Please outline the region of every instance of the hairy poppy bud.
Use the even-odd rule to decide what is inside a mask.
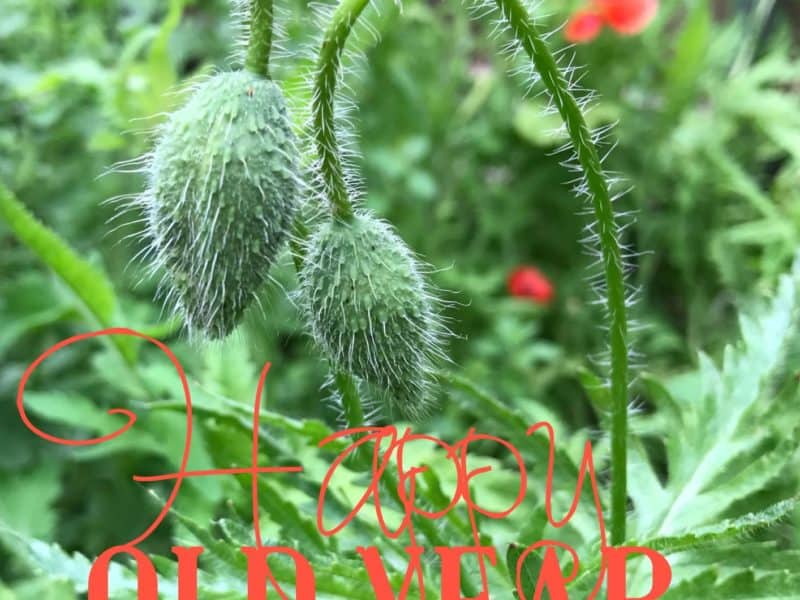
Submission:
[[[281,89],[272,81],[244,71],[218,73],[199,85],[187,103],[170,117],[163,127],[150,159],[149,188],[144,197],[156,265],[165,269],[165,285],[169,301],[175,305],[191,331],[199,331],[212,338],[223,338],[235,328],[257,290],[266,279],[268,270],[289,234],[298,203],[298,153]]]
[[[405,244],[386,224],[367,213],[360,212],[347,220],[332,220],[324,223],[310,236],[304,266],[300,274],[300,292],[315,339],[335,369],[352,373],[386,393],[389,401],[408,417],[417,417],[425,412],[430,390],[432,359],[440,354],[441,324],[433,309],[434,301],[426,289],[416,261]]]

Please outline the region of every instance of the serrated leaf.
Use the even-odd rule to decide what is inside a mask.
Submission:
[[[602,379],[592,371],[585,367],[580,366],[577,371],[577,375],[580,382],[595,407],[601,411],[609,411],[612,405],[610,395],[610,391],[608,387]]]
[[[35,470],[5,473],[0,472],[0,507],[0,522],[13,523],[16,529],[27,535],[45,537],[50,535],[56,523],[56,516],[51,506],[59,493],[61,471],[56,463],[48,461],[39,464]]]
[[[800,574],[787,572],[773,573],[760,577],[752,570],[743,571],[731,576],[726,577],[719,574],[717,570],[710,570],[695,578],[681,583],[673,587],[663,596],[664,600],[797,600],[800,596]]]
[[[651,539],[641,544],[628,544],[639,545],[666,553],[671,553],[717,546],[722,542],[744,537],[760,529],[768,527],[788,517],[798,505],[798,499],[790,499],[776,504],[763,511],[748,514],[738,518],[726,520],[714,525],[703,528],[678,536],[666,537]]]
[[[0,542],[11,552],[28,566],[32,572],[50,579],[70,581],[76,592],[83,594],[87,592],[88,576],[93,563],[89,558],[77,552],[69,554],[56,544],[52,544],[24,536],[0,522]],[[137,580],[135,574],[116,562],[109,564],[109,586],[111,590],[136,590]]]
[[[639,499],[634,521],[636,537],[663,537],[676,536],[694,528],[709,525],[735,502],[761,489],[780,474],[796,451],[797,439],[783,439],[773,451],[733,474],[727,470],[733,462],[765,441],[770,434],[767,417],[770,377],[780,369],[795,318],[797,281],[793,275],[782,276],[776,298],[752,316],[741,316],[742,342],[725,349],[722,367],[718,368],[710,358],[701,353],[699,370],[677,380],[679,384],[656,389],[660,406],[670,407],[664,412],[668,465],[668,477],[662,493],[652,493],[658,489],[646,482],[655,480],[655,476],[642,476],[651,466],[643,455],[633,462],[637,470],[630,478],[630,496]],[[667,393],[673,401],[663,399]]]
[[[337,556],[313,555],[303,550],[303,554],[313,565],[317,589],[319,598],[339,598],[363,600],[370,600],[375,597],[366,571],[360,563],[348,561]],[[247,559],[238,547],[216,537],[207,529],[191,519],[173,510],[172,512],[178,520],[196,539],[206,549],[205,560],[212,559],[210,571],[216,576],[226,574],[230,576],[238,576],[245,580],[247,569]],[[270,560],[270,567],[277,581],[288,588],[293,586],[295,578],[294,566],[289,562],[282,560]],[[390,574],[390,581],[397,583],[397,579]]]
[[[302,514],[296,504],[283,498],[278,489],[259,478],[258,484],[260,504],[264,511],[277,523],[281,526],[282,538],[295,541],[302,548],[309,548],[313,547],[322,552],[334,551],[336,547],[331,545],[335,538],[324,538],[317,527],[316,522],[306,515]]]
[[[723,546],[718,542],[712,545],[705,546],[695,551],[688,551],[680,555],[674,555],[673,562],[680,556],[680,561],[685,562],[693,567],[717,567],[723,564],[726,569],[747,569],[754,568],[759,572],[794,570],[800,562],[800,550],[782,550],[775,542],[753,542],[749,543],[733,542]]]
[[[13,593],[9,591],[9,595],[5,596],[3,590],[0,588],[0,600],[77,600],[78,596],[70,582],[65,580],[58,580],[42,577],[25,581],[17,585],[13,589]]]
[[[0,182],[0,214],[19,240],[26,246],[56,274],[71,290],[101,327],[109,327],[116,311],[116,296],[112,285],[104,273],[83,259],[64,241],[54,232],[38,220],[13,194],[5,185]],[[134,351],[129,339],[114,335],[112,340],[129,362],[133,362]]]
[[[67,283],[72,290],[84,303],[101,324],[109,324],[115,309],[115,295],[112,287],[103,273],[81,258],[57,235],[34,217],[22,203],[17,200],[9,189],[0,182],[0,214],[20,241],[24,244]]]

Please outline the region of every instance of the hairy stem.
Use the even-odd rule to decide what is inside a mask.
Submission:
[[[320,169],[325,187],[334,215],[341,218],[349,218],[353,211],[347,188],[335,129],[334,114],[335,89],[338,82],[341,59],[345,44],[354,24],[370,0],[342,0],[335,10],[324,36],[317,63],[312,104],[314,137],[320,162]]]
[[[342,401],[346,422],[349,428],[356,428],[365,426],[365,422],[361,400],[359,396],[356,384],[352,376],[344,372],[340,372],[335,375],[335,381],[342,397]]]
[[[245,64],[246,69],[258,75],[269,78],[269,61],[271,52],[273,31],[273,0],[250,0],[250,33]]]
[[[570,91],[569,84],[528,12],[519,0],[496,0],[497,6],[509,24],[513,35],[530,58],[552,98],[565,125],[584,175],[587,188],[592,200],[598,230],[607,294],[607,307],[609,318],[609,339],[611,354],[610,390],[613,408],[611,439],[612,482],[611,519],[611,540],[614,545],[625,541],[627,498],[627,433],[628,369],[627,324],[625,290],[622,256],[609,187],[603,171],[600,156],[576,98]]]
[[[366,426],[362,403],[357,383],[353,376],[343,371],[335,373],[334,381],[340,395],[345,422],[348,429],[360,428]],[[352,455],[347,465],[356,470],[366,471],[370,469],[372,464],[371,455],[371,450],[368,446],[362,445]],[[358,434],[353,436],[354,442],[364,436]]]
[[[342,0],[335,10],[324,35],[317,62],[312,103],[313,133],[319,156],[321,172],[334,215],[343,218],[349,218],[353,213],[345,180],[335,128],[334,115],[334,103],[342,53],[353,26],[370,0]],[[335,383],[341,395],[345,418],[349,428],[364,427],[364,415],[358,388],[352,376],[343,372],[335,374]],[[305,257],[296,253],[296,265],[298,272]],[[299,233],[303,238],[308,234],[305,230]]]

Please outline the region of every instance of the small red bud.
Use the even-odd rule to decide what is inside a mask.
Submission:
[[[516,297],[529,299],[538,304],[548,304],[553,298],[555,294],[554,286],[538,269],[528,266],[516,268],[510,275],[508,279],[508,290],[511,295]]]

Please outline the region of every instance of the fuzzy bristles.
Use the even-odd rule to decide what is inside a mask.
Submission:
[[[221,339],[235,329],[248,305],[268,276],[268,271],[289,236],[298,205],[299,157],[282,93],[276,83],[245,71],[220,72],[197,86],[187,103],[170,117],[160,132],[148,164],[148,189],[140,198],[145,211],[153,266],[164,272],[163,288],[168,301],[182,317],[190,332]]]
[[[305,264],[300,273],[300,296],[315,339],[335,370],[343,370],[360,378],[382,393],[406,417],[414,419],[425,414],[430,404],[434,364],[441,355],[441,340],[444,329],[436,310],[436,300],[427,290],[416,260],[405,244],[385,223],[366,212],[359,212],[347,220],[332,219],[322,223],[308,239]]]

